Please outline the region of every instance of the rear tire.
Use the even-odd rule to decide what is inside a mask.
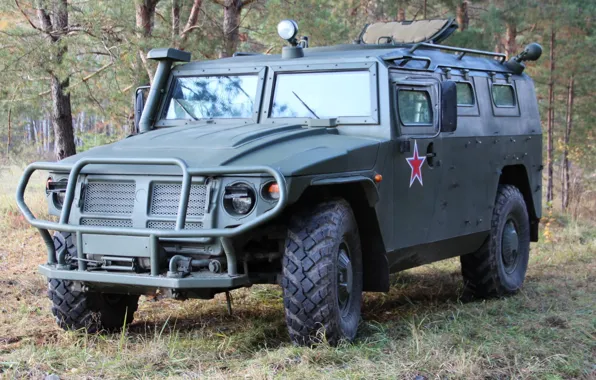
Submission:
[[[461,256],[461,265],[466,291],[469,295],[477,297],[495,297],[508,295],[516,293],[522,287],[527,269],[529,257],[530,241],[530,225],[525,201],[521,193],[514,185],[503,185],[499,187],[492,218],[489,238],[477,252]]]
[[[65,330],[78,330],[82,329],[90,333],[94,333],[102,331],[112,331],[121,328],[126,320],[126,326],[133,321],[134,314],[137,309],[139,296],[75,291],[71,280],[50,279],[48,285],[48,296],[52,302],[52,311],[58,325]]]
[[[349,205],[345,200],[335,200],[321,203],[303,214],[293,217],[289,226],[283,263],[283,278],[282,283],[286,320],[290,337],[293,342],[300,345],[310,345],[325,341],[334,346],[342,340],[352,341],[355,337],[360,319],[362,298],[362,258],[359,234],[356,221]]]

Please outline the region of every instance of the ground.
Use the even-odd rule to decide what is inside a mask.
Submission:
[[[14,205],[14,190],[20,168],[3,166],[0,170],[0,230],[5,242],[0,249],[0,378],[43,377],[53,373],[62,378],[312,378],[499,379],[522,378],[555,379],[596,379],[596,224],[587,220],[573,221],[563,216],[551,217],[546,231],[541,229],[542,242],[532,245],[529,269],[524,288],[518,295],[498,300],[463,302],[459,260],[453,259],[393,275],[389,294],[365,294],[363,308],[363,320],[356,342],[333,348],[324,344],[313,348],[295,347],[290,343],[284,324],[281,290],[275,286],[258,286],[232,292],[234,313],[228,317],[224,296],[208,301],[155,301],[142,297],[135,321],[121,333],[100,335],[64,332],[55,325],[46,296],[46,280],[37,273],[37,266],[46,260],[40,236],[25,223]],[[43,215],[42,177],[33,177],[37,186],[30,199],[34,211]]]

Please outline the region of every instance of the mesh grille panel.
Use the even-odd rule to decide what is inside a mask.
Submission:
[[[113,227],[132,228],[133,226],[131,220],[124,220],[108,219],[86,218],[82,218],[80,221],[80,225],[94,226],[105,227]]]
[[[150,221],[146,224],[148,228],[156,229],[171,230],[175,229],[176,222],[172,221]],[[185,222],[185,228],[190,230],[195,229],[203,229],[203,224],[199,222]]]
[[[85,188],[83,212],[110,214],[132,214],[135,200],[135,190],[136,186],[134,182],[89,182]]]
[[[150,215],[169,216],[173,216],[177,215],[180,198],[181,188],[181,184],[154,184],[152,192],[150,211]],[[187,211],[187,216],[204,217],[207,198],[207,185],[192,184]]]

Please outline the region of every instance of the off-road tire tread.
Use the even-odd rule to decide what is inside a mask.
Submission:
[[[498,189],[493,213],[491,221],[491,233],[483,245],[476,252],[464,255],[460,257],[462,273],[464,279],[465,289],[469,296],[483,298],[500,297],[515,293],[510,291],[503,286],[498,275],[497,262],[500,258],[491,249],[491,244],[494,248],[498,242],[495,240],[502,237],[494,232],[498,230],[504,207],[507,202],[513,199],[517,198],[525,205],[523,196],[516,186],[510,185],[500,185]]]
[[[352,211],[348,203],[344,200],[334,200],[321,203],[311,210],[293,218],[290,223],[283,262],[283,271],[282,286],[284,294],[284,301],[286,321],[291,340],[297,344],[306,345],[319,343],[322,339],[319,333],[324,332],[324,339],[329,343],[335,346],[342,337],[342,333],[336,321],[332,308],[335,301],[332,277],[333,273],[333,248],[337,238],[337,231],[343,217],[353,217]]]
[[[138,306],[138,296],[123,296],[119,307],[114,308],[101,301],[100,295],[96,293],[83,292],[77,291],[72,289],[72,282],[68,280],[50,279],[48,283],[48,296],[52,302],[52,313],[56,319],[57,324],[65,330],[84,330],[90,333],[94,333],[102,331],[111,331],[122,327],[125,314],[127,326],[132,322]]]

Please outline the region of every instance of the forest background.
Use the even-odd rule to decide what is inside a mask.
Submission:
[[[127,0],[0,0],[0,235],[4,239],[0,249],[0,378],[43,378],[52,374],[65,378],[398,378],[416,379],[445,378],[478,379],[532,378],[549,379],[596,379],[596,150],[594,138],[596,71],[595,0]],[[118,334],[87,335],[60,331],[49,311],[46,281],[36,270],[45,260],[43,244],[36,230],[28,225],[16,207],[13,193],[24,165],[40,159],[54,160],[127,137],[132,131],[134,89],[150,82],[156,65],[145,57],[150,48],[171,46],[191,52],[195,61],[230,56],[236,51],[278,54],[284,44],[275,30],[280,19],[294,18],[313,46],[352,42],[366,23],[382,20],[404,20],[455,17],[460,28],[447,42],[451,45],[516,54],[529,42],[539,42],[545,50],[539,62],[530,62],[526,71],[535,81],[544,135],[544,211],[538,243],[533,244],[525,286],[518,296],[480,302],[463,302],[459,259],[448,260],[392,275],[390,292],[364,294],[362,323],[356,343],[336,346],[293,347],[286,333],[280,287],[261,285],[233,291],[234,315],[227,315],[225,299],[177,301],[142,298],[134,323]],[[31,206],[34,214],[47,217],[43,176],[37,175],[32,182]]]
[[[310,37],[311,46],[348,43],[356,38],[366,23],[382,20],[404,20],[455,17],[460,30],[446,42],[452,45],[503,52],[510,56],[517,54],[529,42],[539,42],[544,48],[543,58],[527,70],[536,83],[545,140],[545,201],[551,206],[557,197],[558,207],[579,214],[582,197],[591,197],[596,159],[592,124],[596,112],[593,106],[596,72],[592,67],[596,52],[594,27],[596,4],[595,0],[481,0],[469,1],[447,0],[169,0],[102,1],[68,0],[5,0],[0,3],[0,128],[1,154],[5,159],[20,158],[31,161],[40,156],[58,159],[92,147],[119,140],[132,132],[132,100],[136,87],[150,83],[156,65],[145,57],[150,48],[171,46],[191,52],[195,61],[230,56],[236,51],[278,53],[284,42],[276,35],[276,24],[283,18],[293,18],[299,22],[301,33]]]

